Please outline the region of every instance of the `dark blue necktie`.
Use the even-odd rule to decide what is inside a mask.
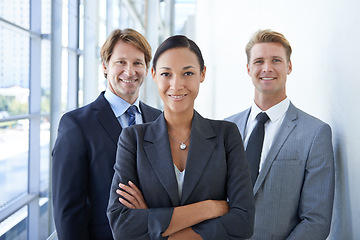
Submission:
[[[128,114],[128,126],[134,125],[135,123],[135,114],[137,110],[137,107],[133,105],[131,105],[126,111],[127,116]]]
[[[251,134],[247,145],[246,152],[250,167],[252,181],[253,185],[255,184],[257,177],[259,173],[259,167],[262,150],[264,138],[264,125],[269,119],[268,115],[264,112],[258,114],[256,118],[257,122],[257,123]]]

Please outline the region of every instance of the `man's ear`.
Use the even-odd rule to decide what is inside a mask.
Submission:
[[[107,68],[105,63],[103,61],[102,63],[102,69],[105,75],[106,73],[107,75]]]
[[[290,59],[288,66],[288,68],[287,75],[289,75],[292,71],[292,63]]]
[[[153,81],[156,82],[155,78],[156,72],[154,68],[152,66],[151,71],[151,73]]]
[[[247,69],[248,75],[251,76],[250,73],[250,69],[249,64],[246,65]]]

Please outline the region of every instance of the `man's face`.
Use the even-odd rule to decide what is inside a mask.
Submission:
[[[270,95],[277,98],[286,98],[286,83],[287,75],[291,73],[292,69],[291,60],[289,63],[287,60],[285,48],[279,43],[257,43],[252,47],[251,52],[249,63],[247,65],[248,74],[252,79],[252,81],[255,87],[255,94],[259,96],[262,95]]]
[[[131,104],[137,99],[139,92],[140,87],[143,83],[147,73],[147,70],[145,60],[145,56],[143,52],[135,47],[131,44],[121,40],[119,40],[115,45],[110,59],[107,64],[103,63],[103,72],[107,74],[107,84],[109,89],[115,94],[125,100]]]

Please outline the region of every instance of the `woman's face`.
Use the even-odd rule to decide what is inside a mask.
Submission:
[[[205,77],[206,67],[201,73],[199,62],[195,53],[187,48],[182,47],[180,48],[176,48],[170,49],[161,54],[157,61],[156,72],[152,67],[152,76],[158,87],[158,90],[161,98],[164,103],[164,111],[168,112],[169,111],[176,113],[191,111],[193,111],[195,98],[197,97],[200,83],[204,81]]]

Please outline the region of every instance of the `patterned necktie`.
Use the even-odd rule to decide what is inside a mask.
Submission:
[[[268,115],[264,112],[258,114],[256,118],[257,122],[257,123],[251,134],[247,145],[246,152],[250,167],[252,182],[254,186],[259,172],[259,167],[262,149],[264,138],[264,125],[269,119]]]
[[[134,125],[135,123],[135,114],[137,110],[137,107],[133,105],[132,105],[126,110],[126,114],[127,114],[129,119],[128,120],[128,126]]]

